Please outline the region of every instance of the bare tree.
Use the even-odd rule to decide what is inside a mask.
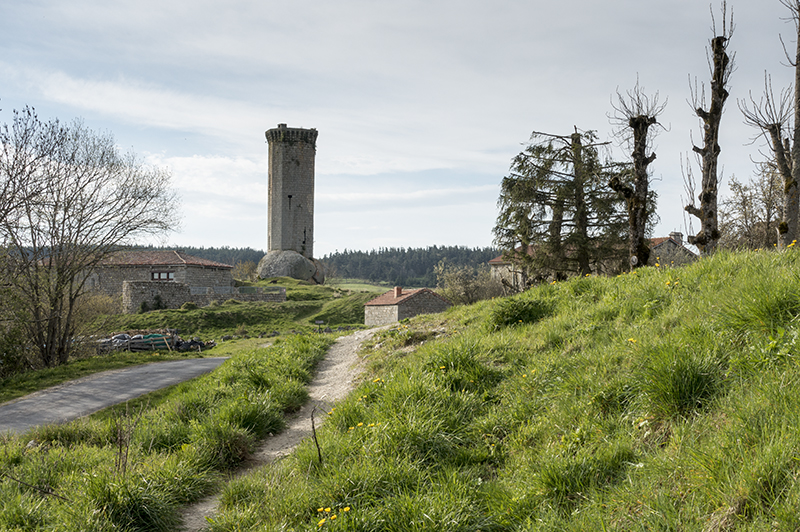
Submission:
[[[783,180],[784,198],[784,208],[782,220],[778,227],[778,244],[782,247],[786,246],[800,238],[800,224],[798,220],[800,213],[800,191],[797,186],[800,181],[800,0],[781,0],[782,4],[791,12],[790,18],[794,23],[797,40],[794,60],[791,58],[784,44],[784,51],[790,64],[795,70],[795,81],[793,89],[784,89],[776,96],[773,90],[770,76],[765,74],[765,88],[761,99],[757,102],[751,94],[748,102],[740,101],[739,106],[745,118],[745,122],[758,130],[767,139],[775,165]]]
[[[643,266],[647,264],[650,251],[647,233],[654,210],[654,197],[649,189],[650,181],[649,165],[657,158],[652,148],[652,142],[655,135],[655,127],[661,127],[657,118],[664,110],[666,103],[660,103],[658,92],[649,97],[640,86],[638,78],[635,87],[624,95],[617,89],[617,103],[611,102],[615,112],[609,117],[616,128],[615,134],[630,151],[633,165],[631,179],[625,180],[625,174],[615,174],[609,182],[610,187],[624,198],[627,210],[629,231],[628,237],[629,255],[634,266]]]
[[[13,206],[5,209],[9,215],[0,220],[0,239],[6,252],[4,273],[22,304],[18,319],[22,322],[44,365],[52,366],[67,362],[76,328],[76,310],[91,270],[110,253],[144,235],[161,234],[177,228],[177,197],[169,187],[170,175],[166,171],[144,165],[132,154],[120,154],[110,134],[97,134],[87,129],[78,121],[65,125],[56,120],[41,122],[30,109],[25,109],[0,129],[0,189],[8,192]]]
[[[734,54],[728,55],[727,48],[734,31],[733,12],[728,18],[727,3],[722,2],[722,32],[718,34],[712,9],[712,31],[715,36],[711,40],[709,54],[709,68],[711,73],[710,94],[710,103],[706,101],[705,88],[702,84],[698,90],[697,81],[691,89],[691,104],[703,127],[703,147],[693,146],[693,150],[698,156],[702,175],[700,192],[698,196],[699,207],[694,204],[695,193],[691,170],[687,170],[686,186],[690,203],[684,207],[686,211],[700,220],[700,230],[696,235],[687,237],[689,242],[697,246],[705,256],[715,252],[720,235],[718,224],[718,160],[721,149],[719,145],[719,129],[725,103],[729,95],[728,89],[730,77],[734,69]]]
[[[783,180],[772,161],[760,163],[755,177],[748,182],[741,183],[732,177],[729,186],[731,194],[720,202],[720,236],[719,246],[734,249],[758,249],[771,248],[776,244],[778,235],[776,228],[780,222],[783,206]]]

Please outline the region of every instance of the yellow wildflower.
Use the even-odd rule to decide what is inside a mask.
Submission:
[[[357,427],[359,427],[363,426],[363,422],[359,422],[357,425]],[[327,510],[326,508],[326,511],[330,511],[329,507]]]
[[[348,506],[344,507],[343,510],[344,512],[348,512],[350,511],[350,507]]]
[[[329,513],[331,510],[331,508],[329,507],[327,507],[323,510],[327,513]]]
[[[322,527],[326,521],[328,519],[324,518],[318,522],[318,527]]]
[[[333,514],[330,518],[331,520],[335,520],[337,518],[337,514]]]
[[[632,343],[636,343],[636,340],[633,338],[628,338],[628,341]]]

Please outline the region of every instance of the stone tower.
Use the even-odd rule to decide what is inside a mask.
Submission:
[[[269,145],[268,152],[268,251],[295,251],[309,259],[313,259],[314,189],[314,171],[317,131],[313,129],[289,128],[284,124],[279,124],[277,128],[267,130],[266,137]]]
[[[324,274],[321,263],[313,259],[314,193],[316,141],[318,133],[316,129],[288,128],[286,124],[279,124],[277,128],[266,131],[268,147],[268,250],[256,269],[260,278],[277,277],[288,277],[320,283],[324,283]]]

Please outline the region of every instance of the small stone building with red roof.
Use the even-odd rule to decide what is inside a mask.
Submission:
[[[370,326],[377,326],[395,322],[421,314],[426,314],[442,312],[453,305],[446,299],[427,288],[405,290],[401,287],[396,287],[391,290],[365,304],[365,325]]]

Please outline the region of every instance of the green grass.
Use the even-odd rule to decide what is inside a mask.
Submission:
[[[387,283],[379,284],[375,284],[359,279],[343,279],[335,278],[327,280],[327,283],[339,290],[355,292],[367,292],[375,294],[383,293],[392,288]]]
[[[287,278],[276,278],[277,285],[286,287],[288,301],[281,303],[243,302],[232,300],[195,309],[179,309],[161,310],[138,314],[107,316],[102,317],[102,329],[110,333],[118,331],[168,328],[177,329],[183,337],[199,336],[205,339],[218,339],[224,335],[237,335],[243,331],[250,336],[280,332],[316,330],[315,320],[323,320],[328,326],[363,326],[364,320],[363,304],[375,295],[371,293],[357,292],[326,286],[315,285]],[[274,286],[269,279],[255,283],[246,283],[255,286]]]
[[[71,423],[41,427],[19,436],[0,436],[0,530],[131,531],[173,531],[179,523],[179,509],[213,490],[224,474],[242,462],[257,440],[284,428],[286,413],[296,410],[306,399],[305,387],[332,340],[322,335],[299,335],[277,341],[273,347],[241,349],[217,371],[138,400]]]
[[[259,530],[415,531],[420,530],[680,530],[737,531],[797,530],[800,526],[800,344],[799,252],[721,254],[681,269],[647,268],[615,278],[588,277],[539,287],[519,296],[454,308],[444,315],[410,320],[375,338],[370,345],[370,377],[331,413],[318,435],[324,460],[320,463],[314,443],[306,442],[289,458],[228,484],[223,495],[223,510],[210,526],[212,531]]]

